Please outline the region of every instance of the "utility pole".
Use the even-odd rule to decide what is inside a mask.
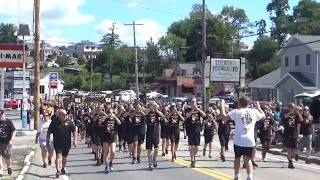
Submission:
[[[202,32],[202,39],[203,37],[202,44],[202,60],[203,64],[202,75],[202,103],[203,109],[205,112],[206,108],[206,86],[205,82],[206,78],[205,68],[206,64],[206,31],[206,4],[205,0],[203,0],[202,6],[203,14],[203,19]]]
[[[136,25],[144,25],[142,24],[136,24],[134,20],[132,24],[124,24],[128,26],[128,25],[133,26],[133,36],[134,40],[135,56],[135,76],[136,92],[137,98],[139,101],[139,79],[138,64],[137,50],[136,39]]]
[[[39,124],[40,120],[40,111],[39,113],[40,107],[40,0],[34,0],[35,10],[34,14],[35,20],[35,40],[34,45],[35,43],[34,58],[35,67],[34,70],[34,116],[34,129],[38,129]]]

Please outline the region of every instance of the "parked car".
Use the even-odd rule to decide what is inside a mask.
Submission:
[[[20,105],[20,101],[16,100],[12,100],[8,101],[5,101],[4,106],[4,108],[13,108],[14,109],[19,107]]]

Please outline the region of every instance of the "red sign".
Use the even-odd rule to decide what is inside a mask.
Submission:
[[[26,63],[27,61],[28,48],[26,44],[25,46],[25,58],[23,58],[23,45],[21,44],[1,44],[0,42],[0,67],[5,68],[22,68],[23,66],[23,59],[24,59]]]
[[[50,83],[49,86],[50,89],[57,89],[58,87],[58,83]]]

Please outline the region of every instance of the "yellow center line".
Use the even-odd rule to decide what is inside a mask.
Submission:
[[[195,168],[191,168],[191,169],[196,171],[207,175],[221,180],[233,180],[233,177],[223,173],[217,172],[219,171],[211,170],[212,169],[202,167],[198,165],[194,165],[197,167]],[[180,165],[189,167],[190,166],[190,162],[187,161],[179,158],[178,158],[173,162]],[[169,156],[165,156],[164,158],[171,161],[171,159],[172,157],[168,155]],[[160,154],[163,151],[159,149]]]

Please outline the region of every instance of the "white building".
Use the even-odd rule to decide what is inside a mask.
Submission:
[[[58,85],[56,89],[51,89],[50,88],[49,78],[49,74],[46,75],[40,79],[40,92],[41,96],[47,95],[50,96],[48,95],[54,96],[59,93],[63,91],[64,87],[64,81],[60,79],[58,81]],[[51,92],[49,91],[51,90]]]
[[[66,52],[65,51],[65,55],[72,56],[75,54],[79,56],[87,59],[96,58],[97,54],[102,51],[102,47],[99,47],[101,46],[97,44],[89,41],[82,41],[74,45],[68,46],[68,48]]]

